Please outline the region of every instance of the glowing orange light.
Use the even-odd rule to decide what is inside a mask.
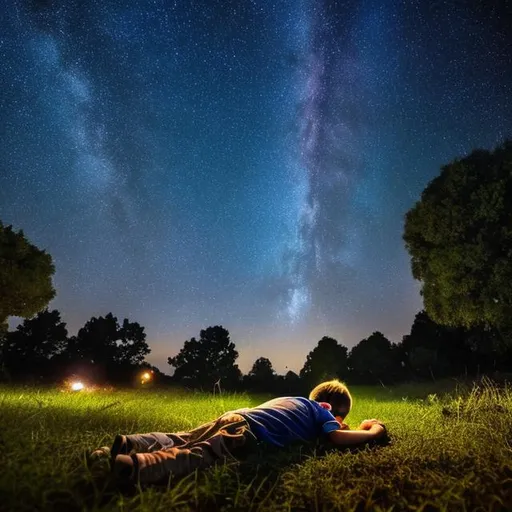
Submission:
[[[140,375],[140,381],[143,385],[147,383],[151,380],[153,376],[153,372],[145,372]]]

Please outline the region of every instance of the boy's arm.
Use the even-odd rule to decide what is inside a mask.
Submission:
[[[376,423],[371,426],[368,430],[337,430],[329,432],[328,435],[329,441],[338,446],[352,446],[366,443],[379,438],[385,436],[386,431],[384,426]]]

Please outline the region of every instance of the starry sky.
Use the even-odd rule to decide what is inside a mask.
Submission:
[[[479,147],[491,149],[512,135],[512,5],[511,1],[335,0],[3,0],[0,21],[0,131],[0,217],[54,257],[56,297],[49,306],[59,309],[71,335],[93,316],[112,314],[144,325],[152,352],[147,360],[171,374],[166,357],[176,355],[185,341],[212,324],[227,327],[240,355],[238,363],[246,373],[258,357],[268,357],[278,373],[301,370],[308,352],[327,334],[350,348],[377,329],[396,343],[407,333],[422,304],[402,239],[404,216],[442,165]]]

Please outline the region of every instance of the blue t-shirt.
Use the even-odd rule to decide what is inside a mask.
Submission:
[[[245,417],[257,438],[278,446],[284,446],[295,441],[310,441],[339,428],[339,424],[331,413],[317,402],[301,397],[282,397],[271,400],[253,408],[240,409],[235,411]]]

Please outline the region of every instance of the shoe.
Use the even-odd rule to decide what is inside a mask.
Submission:
[[[116,456],[114,460],[113,459],[112,471],[115,477],[122,483],[136,483],[138,476],[138,464],[136,455],[131,456],[122,454]]]
[[[102,446],[89,454],[89,460],[92,462],[110,457],[111,450],[110,448],[106,446]]]
[[[133,449],[133,444],[127,436],[123,435],[116,435],[111,449],[110,450],[110,454],[112,462],[116,459],[117,455],[130,455]]]
[[[110,448],[106,446],[103,446],[89,454],[87,458],[87,467],[95,472],[104,472],[110,470]]]

